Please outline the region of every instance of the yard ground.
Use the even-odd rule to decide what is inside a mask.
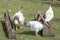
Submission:
[[[43,15],[49,7],[50,6],[46,4],[42,4],[41,1],[41,0],[0,0],[0,40],[9,40],[5,35],[3,28],[4,24],[3,26],[2,23],[4,19],[4,14],[7,10],[11,11],[9,12],[10,14],[11,20],[14,14],[15,13],[22,8],[20,7],[22,6],[24,17],[25,15],[25,21],[33,20],[36,13],[37,15],[37,11],[41,10],[40,11],[42,12]],[[33,33],[28,27],[22,26],[22,30],[17,32],[16,33],[16,39],[12,39],[15,40],[60,40],[60,16],[59,18],[60,14],[60,7],[56,7],[52,6],[54,13],[55,17],[54,18],[50,23],[55,29],[55,33],[56,31],[55,36],[56,37],[42,37],[41,35],[39,36],[35,36]]]

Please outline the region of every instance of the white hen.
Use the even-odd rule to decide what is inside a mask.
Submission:
[[[30,21],[26,23],[26,27],[27,25],[31,30],[35,32],[35,35],[37,35],[39,34],[37,33],[43,29],[43,24],[37,21]]]
[[[22,12],[21,11],[20,9],[13,17],[13,19],[16,17],[18,17],[20,23],[23,24],[24,24],[24,17]]]
[[[51,20],[52,20],[52,19],[54,16],[53,11],[51,6],[51,4],[49,8],[46,12],[45,17],[45,21],[47,22]]]
[[[16,14],[14,14],[13,18],[14,24],[18,26],[20,24],[24,24],[24,17],[22,12],[21,11],[20,9]],[[17,31],[17,28],[16,29]]]

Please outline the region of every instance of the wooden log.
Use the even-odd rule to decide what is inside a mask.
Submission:
[[[48,27],[44,26],[44,29],[42,31],[42,35],[46,37],[47,36],[55,36],[55,31],[53,27],[51,26]]]
[[[44,23],[44,24],[46,27],[43,29],[43,33],[42,32],[43,36],[54,36],[55,35],[55,31],[54,28],[50,25],[50,23],[47,22],[46,23],[43,17],[41,14],[39,14]],[[44,31],[45,29],[48,30],[48,32],[47,31]],[[44,33],[46,33],[45,35]],[[47,29],[47,28],[49,28]],[[46,34],[48,34],[46,35]]]
[[[5,13],[4,14],[4,21],[6,26],[8,38],[11,39],[16,38],[16,35],[15,30],[12,29],[12,25],[10,17],[8,12],[7,12]]]
[[[46,23],[42,14],[40,14],[40,11],[36,17],[35,17],[37,21],[42,22],[40,23],[44,24],[44,27],[42,31],[42,35],[45,36],[54,36],[55,35],[55,31],[53,27],[47,22]],[[39,18],[38,16],[39,14]],[[38,19],[39,19],[39,20],[38,21]]]
[[[34,20],[39,21],[41,20],[41,17],[38,17],[41,15],[37,14],[36,15],[34,19]]]

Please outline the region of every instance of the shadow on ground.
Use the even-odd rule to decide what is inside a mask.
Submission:
[[[34,32],[30,31],[24,31],[17,34],[24,35],[24,34],[27,35],[34,35]]]
[[[35,35],[33,31],[26,31],[22,32],[18,33],[18,34],[23,35]],[[38,34],[42,36],[41,30]]]
[[[6,37],[8,38],[6,26],[4,22],[5,21],[0,21],[2,25],[2,27]]]

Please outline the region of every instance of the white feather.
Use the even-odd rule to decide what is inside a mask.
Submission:
[[[30,21],[28,22],[27,22],[26,26],[27,26],[33,31],[38,32],[43,29],[43,24],[37,21]]]
[[[18,24],[18,20],[14,20],[14,23],[17,24]]]
[[[51,6],[51,4],[49,8],[46,12],[45,17],[45,21],[49,21],[52,20],[53,16],[54,17],[53,11]]]
[[[21,11],[20,9],[15,15],[14,13],[13,19],[16,17],[18,17],[20,24],[24,24],[24,17],[22,12]],[[18,20],[15,21],[18,22]],[[18,23],[17,22],[17,24],[18,24]]]

